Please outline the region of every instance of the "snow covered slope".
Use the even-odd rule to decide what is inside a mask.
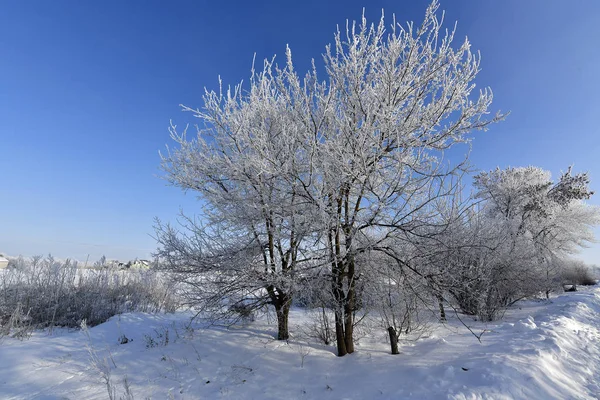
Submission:
[[[0,347],[0,399],[108,399],[107,379],[118,397],[126,398],[125,379],[134,399],[216,399],[220,398],[241,399],[527,399],[600,399],[600,287],[579,292],[564,294],[547,302],[522,302],[507,312],[504,320],[493,324],[468,323],[476,333],[485,330],[481,343],[456,320],[436,327],[428,337],[403,345],[400,355],[392,356],[379,334],[361,340],[356,353],[339,359],[333,347],[307,343],[297,338],[286,343],[273,340],[275,327],[263,320],[239,329],[185,327],[190,314],[159,315],[127,314],[89,330],[89,338],[82,332],[37,333],[29,340],[4,339]],[[306,316],[302,310],[294,310],[291,322],[298,323]]]

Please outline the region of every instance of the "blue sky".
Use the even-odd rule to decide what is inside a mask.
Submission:
[[[248,78],[254,52],[259,60],[277,54],[282,61],[286,44],[292,48],[297,71],[307,70],[312,57],[318,62],[326,44],[331,42],[336,25],[360,17],[364,6],[368,20],[377,21],[383,7],[388,16],[395,12],[399,21],[421,20],[428,1],[265,1],[261,2],[161,1],[16,1],[3,1],[0,16],[0,251],[13,255],[51,254],[93,261],[105,254],[109,258],[147,257],[155,248],[152,226],[154,216],[171,221],[180,208],[191,215],[200,208],[192,193],[185,194],[158,178],[159,152],[170,141],[167,130],[170,119],[180,125],[193,121],[177,105],[200,106],[203,87],[216,88],[218,74],[229,84]],[[458,19],[458,40],[466,35],[482,55],[482,71],[477,79],[478,86],[491,86],[496,97],[492,109],[513,112],[506,121],[474,136],[471,162],[478,168],[535,165],[551,170],[555,176],[572,163],[577,171],[590,171],[593,189],[600,190],[600,145],[597,114],[600,107],[600,46],[599,1],[515,0],[491,1],[441,0],[449,29]],[[600,263],[600,244],[582,253],[585,260]],[[600,194],[591,202],[600,205]]]

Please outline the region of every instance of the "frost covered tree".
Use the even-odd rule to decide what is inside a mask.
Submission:
[[[592,228],[600,222],[600,208],[584,203],[594,194],[589,188],[589,178],[586,172],[573,175],[571,166],[556,182],[552,181],[550,172],[537,167],[497,169],[489,172],[483,172],[474,177],[474,186],[478,191],[477,196],[485,201],[484,211],[493,219],[505,224],[506,231],[510,233],[512,246],[529,246],[535,255],[536,275],[534,279],[543,283],[535,289],[544,291],[548,296],[561,272],[559,260],[576,251],[581,247],[594,240]]]
[[[413,240],[414,249],[405,253],[415,254],[413,264],[418,265],[419,273],[426,276],[430,287],[440,301],[440,312],[443,316],[443,302],[457,307],[463,312],[483,320],[493,320],[501,316],[507,306],[524,297],[550,291],[559,284],[567,256],[593,239],[591,228],[600,221],[598,208],[583,203],[592,195],[587,174],[573,175],[570,168],[555,184],[548,172],[536,167],[528,167],[482,172],[475,177],[476,198],[460,205],[456,196],[453,202],[442,203],[438,215],[446,222],[439,222],[443,230],[427,229],[429,235],[421,234],[419,240]]]
[[[473,204],[462,214],[449,220],[447,227],[439,234],[419,245],[419,250],[423,255],[432,285],[440,296],[440,313],[443,308],[442,303],[448,303],[459,308],[463,313],[477,317],[483,320],[493,320],[503,311],[505,307],[519,296],[519,285],[515,285],[515,280],[523,277],[524,268],[531,259],[531,255],[527,248],[520,247],[521,241],[514,245],[505,225],[485,215]]]
[[[489,90],[480,91],[475,101],[471,100],[475,77],[479,69],[479,58],[471,53],[469,41],[465,40],[457,49],[452,48],[454,33],[443,34],[436,12],[439,4],[435,1],[428,7],[423,24],[402,26],[393,22],[388,32],[382,18],[378,25],[369,25],[363,17],[361,24],[348,24],[344,32],[338,32],[324,56],[327,78],[320,86],[315,70],[305,78],[305,100],[294,104],[309,104],[298,115],[304,115],[304,137],[305,153],[311,155],[312,174],[302,181],[306,196],[318,209],[324,246],[331,265],[331,281],[335,302],[335,321],[338,355],[354,352],[353,333],[357,275],[356,256],[369,249],[376,249],[379,243],[393,236],[400,236],[404,240],[429,222],[435,212],[432,206],[439,197],[452,195],[456,187],[446,183],[463,165],[447,163],[443,157],[444,151],[456,144],[467,140],[466,134],[476,129],[483,129],[503,116],[485,118],[493,97]]]
[[[285,340],[289,338],[288,317],[293,288],[292,282],[300,246],[306,231],[306,221],[309,215],[297,194],[297,182],[290,180],[291,171],[298,171],[296,160],[298,141],[288,101],[278,90],[287,71],[279,71],[280,77],[274,76],[272,62],[265,61],[263,71],[252,75],[248,93],[239,85],[232,90],[205,93],[203,110],[186,108],[203,121],[195,139],[188,139],[186,130],[179,134],[175,126],[171,126],[171,136],[179,147],[162,157],[162,166],[170,182],[187,190],[197,191],[204,203],[202,221],[198,223],[191,218],[186,217],[183,232],[179,232],[171,226],[158,223],[158,236],[161,247],[158,254],[165,262],[167,268],[178,273],[194,288],[192,295],[195,304],[217,312],[228,301],[230,310],[248,310],[270,304],[274,306],[278,321],[278,339]],[[197,283],[202,274],[204,283]]]
[[[454,47],[454,31],[445,31],[437,14],[438,4],[435,0],[427,9],[422,25],[392,23],[387,28],[383,16],[377,24],[368,24],[364,16],[360,23],[347,23],[345,31],[338,30],[323,56],[325,79],[320,76],[315,62],[312,70],[302,78],[295,72],[290,49],[283,69],[266,62],[262,73],[254,74],[246,91],[240,86],[225,93],[206,92],[203,109],[188,109],[203,121],[196,138],[189,139],[173,127],[172,134],[178,147],[163,158],[163,167],[172,184],[198,192],[205,203],[202,224],[190,223],[188,239],[170,227],[159,228],[160,254],[174,270],[192,272],[212,279],[228,277],[216,290],[240,286],[260,299],[265,292],[271,304],[288,304],[293,291],[302,289],[295,277],[306,273],[298,269],[300,253],[321,279],[326,279],[331,292],[338,356],[354,352],[354,315],[357,309],[358,256],[368,251],[383,251],[391,237],[408,242],[436,218],[436,199],[453,195],[458,186],[447,184],[464,168],[464,162],[448,162],[443,153],[456,144],[468,142],[468,134],[501,119],[502,115],[487,117],[492,100],[491,90],[485,89],[473,94],[480,61],[467,40]],[[221,248],[222,236],[230,247]],[[287,319],[285,309],[277,315]],[[241,255],[233,263],[232,254]]]

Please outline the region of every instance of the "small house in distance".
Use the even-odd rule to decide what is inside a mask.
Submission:
[[[133,268],[148,269],[152,266],[151,265],[150,261],[141,259],[137,260],[135,260],[132,265]]]
[[[8,268],[7,267],[9,263],[9,260],[4,257],[1,254],[0,257],[0,269]]]
[[[116,266],[120,269],[131,269],[129,268],[138,269],[147,269],[151,268],[151,262],[147,260],[143,260],[139,259],[136,258],[135,260],[131,260],[126,263],[122,262],[117,262]]]
[[[150,261],[146,260],[138,259],[136,258],[135,260],[131,261],[129,261],[126,265],[127,268],[144,269],[149,269],[151,266]]]

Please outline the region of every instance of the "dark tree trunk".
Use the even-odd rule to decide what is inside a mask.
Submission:
[[[335,314],[335,320],[336,342],[338,352],[338,356],[346,356],[347,352],[345,339],[344,324],[342,316],[342,312],[336,309]]]
[[[347,353],[350,354],[354,352],[353,328],[354,328],[354,314],[356,307],[356,290],[355,267],[355,262],[354,255],[350,253],[345,260],[347,273],[346,276],[348,288],[345,295],[344,308],[345,318],[344,322],[345,326],[345,344]],[[351,248],[350,232],[346,232],[346,247]]]
[[[275,305],[278,324],[278,331],[277,340],[289,340],[289,329],[288,324],[289,318],[290,302],[286,301]]]
[[[346,333],[344,327],[345,320],[344,311],[345,310],[344,306],[345,300],[343,292],[341,288],[341,278],[334,275],[333,283],[333,287],[335,303],[335,321],[336,343],[338,352],[338,356],[343,356],[347,354],[346,341]]]
[[[355,286],[352,281],[349,284],[349,286],[345,301],[344,310],[344,332],[346,351],[349,354],[354,352],[353,332],[354,322],[355,289]]]
[[[324,331],[323,334],[323,340],[326,345],[329,345],[331,342],[331,329],[330,329],[328,316],[327,316],[325,307],[323,305],[322,310],[322,318]]]
[[[350,354],[354,352],[353,331],[353,326],[354,322],[353,314],[352,312],[346,313],[345,318],[344,341],[345,341],[346,353]]]
[[[391,350],[391,354],[396,355],[401,353],[399,353],[398,344],[398,336],[396,330],[392,327],[391,326],[388,328],[388,332],[390,340]]]
[[[347,225],[341,229],[337,228],[329,232],[328,239],[331,251],[332,261],[332,289],[335,305],[336,343],[339,357],[354,352],[353,330],[354,324],[354,315],[356,300],[356,290],[354,256],[351,251],[352,247],[352,238],[350,226]],[[348,193],[346,191],[346,204],[341,197],[337,202],[338,210],[338,217],[342,218],[342,210],[344,204],[346,209],[345,221],[349,220],[348,214],[349,208],[347,200]],[[342,242],[341,233],[346,240],[342,246]],[[344,255],[343,246],[348,254]]]
[[[447,321],[444,307],[443,302],[443,298],[442,296],[438,294],[437,296],[440,313],[440,320],[441,322],[445,322]]]
[[[276,288],[272,285],[266,286],[266,288],[271,300],[271,304],[275,307],[278,325],[278,329],[277,340],[289,340],[289,329],[288,324],[289,316],[289,312],[291,304],[291,296],[287,295],[281,290]]]
[[[332,290],[334,299],[335,315],[335,323],[336,343],[338,354],[340,357],[347,354],[344,325],[345,321],[344,315],[345,305],[345,296],[343,292],[343,271],[338,260],[332,260]],[[338,240],[336,236],[335,248],[333,243],[332,235],[330,235],[330,242],[335,251],[335,256],[339,255]]]

